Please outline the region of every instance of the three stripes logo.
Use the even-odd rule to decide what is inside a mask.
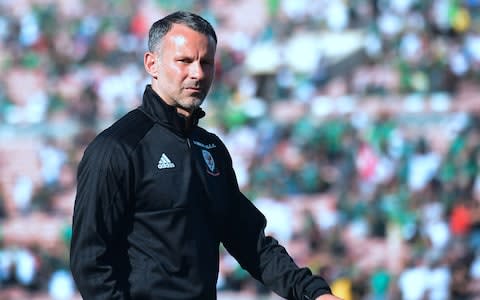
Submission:
[[[159,170],[160,169],[173,168],[175,167],[175,164],[167,157],[165,153],[163,153],[159,161],[157,166]]]

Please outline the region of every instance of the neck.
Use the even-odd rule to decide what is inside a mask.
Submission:
[[[179,106],[176,106],[176,110],[179,115],[181,115],[187,119],[187,120],[191,119],[191,118],[193,114],[193,112]]]
[[[193,114],[190,112],[185,113],[186,111],[182,109],[177,108],[177,113],[183,120],[184,118],[184,128],[186,131],[190,131],[190,130],[193,126]]]

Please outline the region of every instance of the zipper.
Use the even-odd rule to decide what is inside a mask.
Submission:
[[[190,138],[187,137],[186,139],[187,143],[189,149],[191,149],[191,145]]]

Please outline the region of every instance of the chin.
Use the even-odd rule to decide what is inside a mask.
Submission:
[[[192,104],[198,106],[200,106],[203,102],[203,98],[193,98],[191,101]]]
[[[191,98],[189,99],[185,99],[187,100],[183,101],[182,106],[186,108],[193,109],[199,108],[203,102],[203,99],[195,98]]]

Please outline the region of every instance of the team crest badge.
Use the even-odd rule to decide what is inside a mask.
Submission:
[[[202,149],[202,154],[205,162],[207,166],[207,173],[208,173],[213,176],[218,176],[220,173],[216,168],[215,162],[212,156],[209,151],[205,150]]]

